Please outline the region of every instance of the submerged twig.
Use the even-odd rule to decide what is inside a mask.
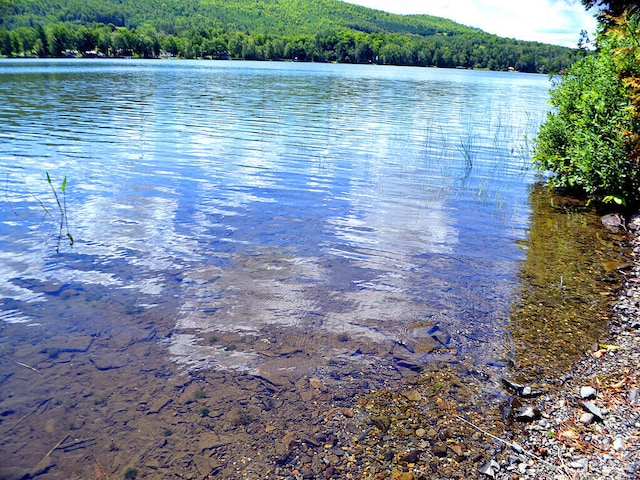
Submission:
[[[96,475],[97,479],[104,477],[107,479],[105,480],[110,480],[108,473],[106,473],[102,466],[99,462],[95,454],[95,452],[91,452],[96,465],[96,471],[97,469]]]
[[[51,401],[53,397],[49,397],[41,402],[33,409],[22,417],[5,432],[5,434],[15,428],[20,424],[27,418],[34,413],[41,407]]]
[[[6,180],[5,193],[5,197],[8,204],[9,205],[12,212],[16,217],[18,214],[15,209],[11,201],[10,200],[8,193],[9,179],[9,174],[7,174]]]
[[[49,457],[52,453],[64,443],[70,435],[68,432],[65,437],[56,444],[45,456],[45,458]]]
[[[44,375],[44,373],[36,368],[24,363],[20,362],[16,362],[16,364],[23,367],[31,370],[40,374]]]
[[[557,469],[557,466],[550,463],[533,453],[524,449],[523,447],[516,443],[509,442],[501,438],[496,436],[465,419],[460,416],[456,416],[457,419],[461,420],[477,430],[493,439],[503,443],[511,448],[515,451],[519,453],[524,453],[541,462],[554,469]]]

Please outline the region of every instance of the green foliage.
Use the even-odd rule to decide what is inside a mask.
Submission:
[[[127,480],[135,480],[138,476],[138,472],[137,468],[129,467],[125,470],[124,475],[124,479]]]
[[[194,392],[194,398],[197,399],[202,399],[206,398],[206,394],[201,390],[198,390]]]
[[[0,55],[10,56],[35,55],[63,56],[70,51],[85,52],[95,50],[107,55],[128,54],[144,57],[157,57],[162,50],[183,58],[236,58],[256,60],[283,60],[318,61],[475,68],[505,70],[510,67],[527,72],[551,72],[566,68],[573,60],[573,52],[568,48],[502,38],[441,18],[424,15],[396,15],[335,0],[168,0],[160,2],[156,0],[0,0]]]
[[[598,53],[587,56],[575,63],[560,80],[551,94],[551,103],[556,109],[549,113],[546,123],[540,128],[535,147],[534,160],[539,169],[556,173],[550,182],[554,186],[580,191],[599,199],[609,198],[617,203],[625,200],[633,202],[640,200],[638,189],[639,181],[638,164],[630,160],[627,133],[635,129],[633,116],[629,108],[631,104],[626,86],[618,76],[618,71],[611,52],[615,46],[609,38],[602,36],[600,40]]]

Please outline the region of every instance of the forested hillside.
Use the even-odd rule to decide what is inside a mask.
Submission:
[[[424,15],[395,15],[334,0],[0,0],[0,55],[11,56],[33,55],[44,56],[60,56],[69,50],[96,51],[106,55],[128,54],[155,58],[163,50],[173,55],[188,58],[236,58],[266,60],[335,61],[340,62],[501,69],[513,68],[530,72],[549,72],[565,68],[573,61],[574,51],[561,47],[502,38],[441,18]]]

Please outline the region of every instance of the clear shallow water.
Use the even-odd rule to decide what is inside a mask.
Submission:
[[[4,193],[0,213],[0,319],[53,332],[125,330],[141,321],[170,322],[174,331],[164,341],[171,358],[187,367],[239,368],[262,374],[295,370],[303,374],[338,358],[349,362],[417,365],[451,357],[479,364],[502,364],[512,353],[505,333],[523,251],[517,245],[527,236],[529,187],[534,181],[525,134],[532,138],[546,110],[549,84],[546,76],[503,73],[365,66],[235,62],[75,61],[1,61],[0,66],[0,172]],[[56,254],[58,209],[46,179],[47,170],[57,186],[67,177],[66,203],[73,247],[63,239]]]

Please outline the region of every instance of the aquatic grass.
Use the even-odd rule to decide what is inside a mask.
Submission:
[[[58,243],[56,247],[56,251],[58,254],[62,238],[63,227],[66,227],[66,235],[70,242],[70,246],[73,246],[74,242],[73,236],[71,234],[69,229],[66,202],[66,193],[67,177],[65,176],[62,182],[60,189],[63,195],[63,201],[61,202],[56,190],[53,185],[52,180],[48,172],[46,172],[47,180],[51,188],[58,206],[60,214],[60,225],[58,239]]]
[[[56,253],[60,253],[60,248],[63,236],[63,231],[66,226],[66,236],[69,240],[69,245],[73,247],[74,239],[69,228],[66,201],[66,195],[67,177],[65,176],[61,184],[60,189],[62,193],[62,201],[61,201],[56,189],[53,184],[53,180],[48,172],[45,172],[46,174],[47,181],[52,191],[60,213],[60,220],[58,236],[58,240],[56,246]],[[53,215],[40,198],[32,194],[34,198],[43,209],[45,217],[48,216],[53,220],[55,220]]]

